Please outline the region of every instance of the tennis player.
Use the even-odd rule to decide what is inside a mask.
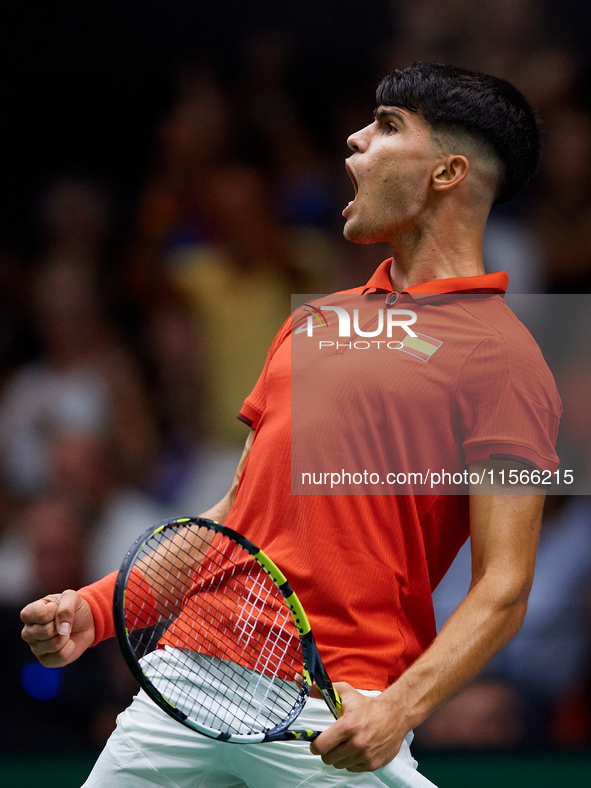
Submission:
[[[380,788],[374,771],[398,756],[414,764],[409,748],[413,728],[461,688],[518,631],[524,617],[533,571],[544,495],[536,489],[519,494],[293,495],[291,485],[291,321],[287,321],[272,344],[264,370],[239,417],[251,427],[232,487],[224,499],[204,515],[225,523],[260,545],[282,569],[306,608],[324,662],[343,699],[344,715],[335,722],[322,702],[312,699],[297,724],[323,730],[313,744],[284,743],[232,746],[208,739],[180,726],[141,693],[124,713],[85,785],[112,788],[156,785],[209,788],[295,788],[299,786]],[[554,382],[533,339],[504,304],[507,274],[483,272],[482,235],[491,205],[511,199],[534,174],[540,150],[536,120],[524,97],[504,80],[443,65],[417,64],[390,73],[379,86],[374,120],[347,140],[351,153],[346,164],[356,194],[344,211],[344,237],[356,243],[388,242],[394,251],[365,285],[348,293],[381,297],[390,306],[400,293],[406,304],[436,295],[446,302],[445,314],[462,314],[464,331],[442,323],[436,351],[395,352],[368,374],[350,374],[351,351],[336,348],[319,359],[311,380],[308,429],[312,436],[320,411],[324,430],[358,444],[368,435],[381,438],[400,467],[409,445],[438,462],[437,468],[496,469],[501,462],[554,473],[557,467],[555,444],[561,407]],[[70,590],[35,601],[22,610],[23,636],[43,665],[52,667],[70,664],[88,647],[114,634],[111,611],[115,573],[77,592]],[[472,582],[468,595],[437,635],[430,596],[469,534],[472,542]],[[314,408],[314,399],[339,402],[339,407]],[[490,320],[484,321],[475,304],[484,304]]]

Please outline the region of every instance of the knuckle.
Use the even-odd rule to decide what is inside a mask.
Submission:
[[[367,736],[360,732],[352,737],[351,742],[357,753],[365,760],[369,760],[369,753],[371,742],[367,737]]]
[[[39,642],[34,646],[30,646],[36,657],[44,664],[46,663],[41,660],[53,660],[59,652],[61,647],[58,636],[50,639]],[[45,665],[49,667],[51,665]]]
[[[37,656],[39,662],[45,667],[50,668],[59,667],[60,660],[57,657],[58,655],[52,653],[50,654],[43,654]]]
[[[21,631],[21,637],[24,641],[28,642],[28,640],[30,636],[27,626],[25,626]]]
[[[341,717],[343,724],[341,729],[341,733],[350,741],[353,746],[357,746],[357,742],[359,735],[359,729],[356,720],[352,719],[348,719],[345,717]]]
[[[73,600],[66,596],[62,594],[62,599],[56,611],[56,615],[63,617],[64,614],[72,614],[75,608],[75,604]]]
[[[320,755],[323,759],[329,751],[330,747],[325,746],[323,742],[317,743],[315,742],[313,753],[316,755]]]
[[[356,734],[357,730],[357,725],[355,719],[351,716],[344,716],[339,720],[342,734],[349,738],[351,738]]]

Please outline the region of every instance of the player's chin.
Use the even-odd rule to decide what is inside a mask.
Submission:
[[[378,237],[375,232],[366,227],[360,226],[360,224],[353,221],[347,221],[343,229],[343,235],[346,240],[358,244],[371,244],[381,242],[384,238]]]

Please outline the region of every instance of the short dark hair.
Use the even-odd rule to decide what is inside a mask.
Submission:
[[[377,105],[400,107],[420,114],[434,131],[461,132],[490,147],[500,162],[502,171],[494,203],[506,202],[516,195],[535,173],[540,153],[540,136],[536,115],[523,95],[508,80],[445,64],[416,62],[409,66],[393,70],[380,83],[376,92]]]

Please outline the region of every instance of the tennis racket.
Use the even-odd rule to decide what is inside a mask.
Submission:
[[[320,658],[305,611],[282,572],[257,546],[231,529],[205,518],[179,518],[163,522],[139,536],[126,555],[116,581],[114,597],[114,626],[124,658],[136,680],[158,706],[182,724],[202,734],[225,742],[248,743],[288,740],[313,741],[320,732],[292,726],[306,703],[314,681],[335,719],[341,715],[341,702]],[[399,758],[373,773],[392,788],[427,788],[434,785]]]

